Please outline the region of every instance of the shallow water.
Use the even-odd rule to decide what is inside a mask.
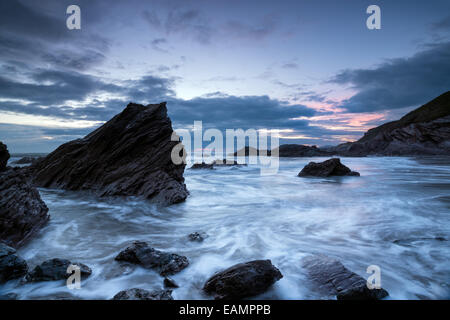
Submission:
[[[41,195],[48,206],[51,220],[35,239],[18,251],[32,267],[46,259],[58,257],[85,263],[93,269],[93,275],[82,283],[81,290],[68,290],[61,281],[19,285],[19,281],[11,281],[0,287],[0,293],[15,292],[22,299],[109,299],[120,290],[136,287],[152,290],[162,288],[162,277],[155,272],[137,267],[125,267],[114,261],[114,257],[133,240],[145,240],[155,248],[185,255],[190,259],[190,266],[172,277],[181,287],[173,291],[174,299],[208,299],[201,290],[205,281],[215,272],[240,262],[256,259],[271,259],[285,276],[258,299],[333,299],[316,291],[301,266],[301,258],[312,253],[322,253],[339,259],[348,268],[366,278],[366,268],[370,265],[377,265],[381,268],[382,286],[389,291],[391,299],[450,299],[450,158],[414,158],[376,157],[371,158],[343,158],[342,162],[352,169],[361,173],[361,177],[327,178],[300,178],[295,175],[310,161],[323,161],[323,158],[301,158],[281,159],[278,175],[261,176],[257,165],[209,170],[185,170],[185,176],[190,195],[186,202],[166,208],[159,208],[149,202],[133,198],[98,198],[88,193],[40,189]],[[209,235],[202,243],[187,241],[187,234],[201,230]]]

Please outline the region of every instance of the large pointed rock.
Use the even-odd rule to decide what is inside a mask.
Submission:
[[[184,181],[183,175],[185,164],[175,165],[172,161],[171,156],[172,148],[180,142],[170,140],[173,132],[171,122],[167,115],[166,102],[158,104],[144,106],[138,104],[130,103],[124,110],[102,126],[85,137],[62,145],[41,161],[31,167],[37,184],[42,187],[67,189],[72,190],[92,190],[101,196],[142,196],[146,198],[155,200],[162,204],[167,205],[184,201],[188,194]]]

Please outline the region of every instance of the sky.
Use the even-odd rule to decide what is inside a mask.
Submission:
[[[203,121],[203,128],[234,129],[279,129],[281,142],[323,146],[356,140],[370,128],[398,118],[450,89],[450,0],[418,1],[313,0],[267,1],[234,0],[94,1],[60,0],[34,1],[5,0],[0,2],[0,138],[12,153],[49,152],[65,142],[82,137],[123,110],[129,102],[145,104],[166,101],[174,129],[192,128],[194,121]],[[66,8],[74,3],[81,8],[81,30],[69,30],[66,26]],[[381,8],[381,30],[369,30],[366,25],[368,6],[374,4]]]

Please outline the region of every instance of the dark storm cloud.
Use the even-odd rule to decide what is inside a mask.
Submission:
[[[450,15],[432,24],[432,29],[439,31],[444,30],[450,31]]]
[[[168,100],[169,112],[175,123],[182,125],[192,125],[195,120],[202,120],[206,125],[221,128],[287,128],[306,127],[308,122],[304,120],[291,120],[289,119],[303,116],[308,117],[315,115],[314,110],[302,105],[290,105],[276,99],[272,99],[267,96],[245,96],[241,97],[216,94],[217,95],[186,100],[172,99]]]
[[[211,26],[209,21],[200,11],[192,9],[172,9],[163,15],[159,15],[155,12],[147,10],[143,11],[142,15],[145,21],[149,24],[151,28],[163,31],[166,35],[175,34],[176,33],[191,37],[200,43],[205,44],[209,44],[214,31]]]
[[[12,60],[25,60],[30,62],[50,64],[54,67],[81,70],[97,65],[106,58],[103,53],[108,50],[110,44],[108,40],[98,35],[83,31],[83,33],[68,30],[65,23],[65,12],[56,18],[45,13],[45,9],[37,10],[16,0],[10,0],[0,2],[0,58]]]
[[[389,60],[373,69],[356,69],[346,70],[336,75],[331,82],[343,85],[349,85],[359,92],[347,100],[343,101],[341,106],[351,112],[368,112],[416,106],[425,103],[450,89],[450,42],[428,45],[425,49],[408,58],[401,58]]]

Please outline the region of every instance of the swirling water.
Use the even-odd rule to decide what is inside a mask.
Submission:
[[[60,281],[22,284],[18,281],[12,281],[0,286],[0,293],[15,292],[19,299],[109,299],[120,290],[136,287],[152,290],[162,288],[162,278],[156,272],[138,267],[124,266],[113,260],[116,254],[134,240],[148,241],[155,248],[184,255],[190,259],[190,266],[172,277],[181,287],[173,291],[174,299],[208,299],[201,290],[205,281],[215,272],[240,262],[256,259],[271,259],[285,276],[259,299],[333,299],[315,290],[301,265],[301,259],[308,254],[322,253],[338,259],[351,270],[367,278],[366,266],[377,265],[381,268],[382,286],[390,292],[390,299],[450,299],[450,158],[367,157],[363,158],[343,158],[342,162],[352,169],[361,173],[361,177],[317,178],[301,178],[296,175],[310,161],[323,161],[323,158],[281,158],[278,175],[261,176],[258,166],[218,168],[214,170],[185,170],[185,176],[190,195],[186,202],[161,209],[150,202],[135,198],[98,198],[86,192],[70,192],[59,190],[40,189],[42,198],[48,204],[51,220],[35,239],[19,250],[19,254],[27,260],[31,267],[47,259],[58,257],[85,263],[93,269],[93,275],[82,283],[82,289],[70,290]],[[206,232],[209,236],[201,243],[188,241],[187,234],[196,231]]]

